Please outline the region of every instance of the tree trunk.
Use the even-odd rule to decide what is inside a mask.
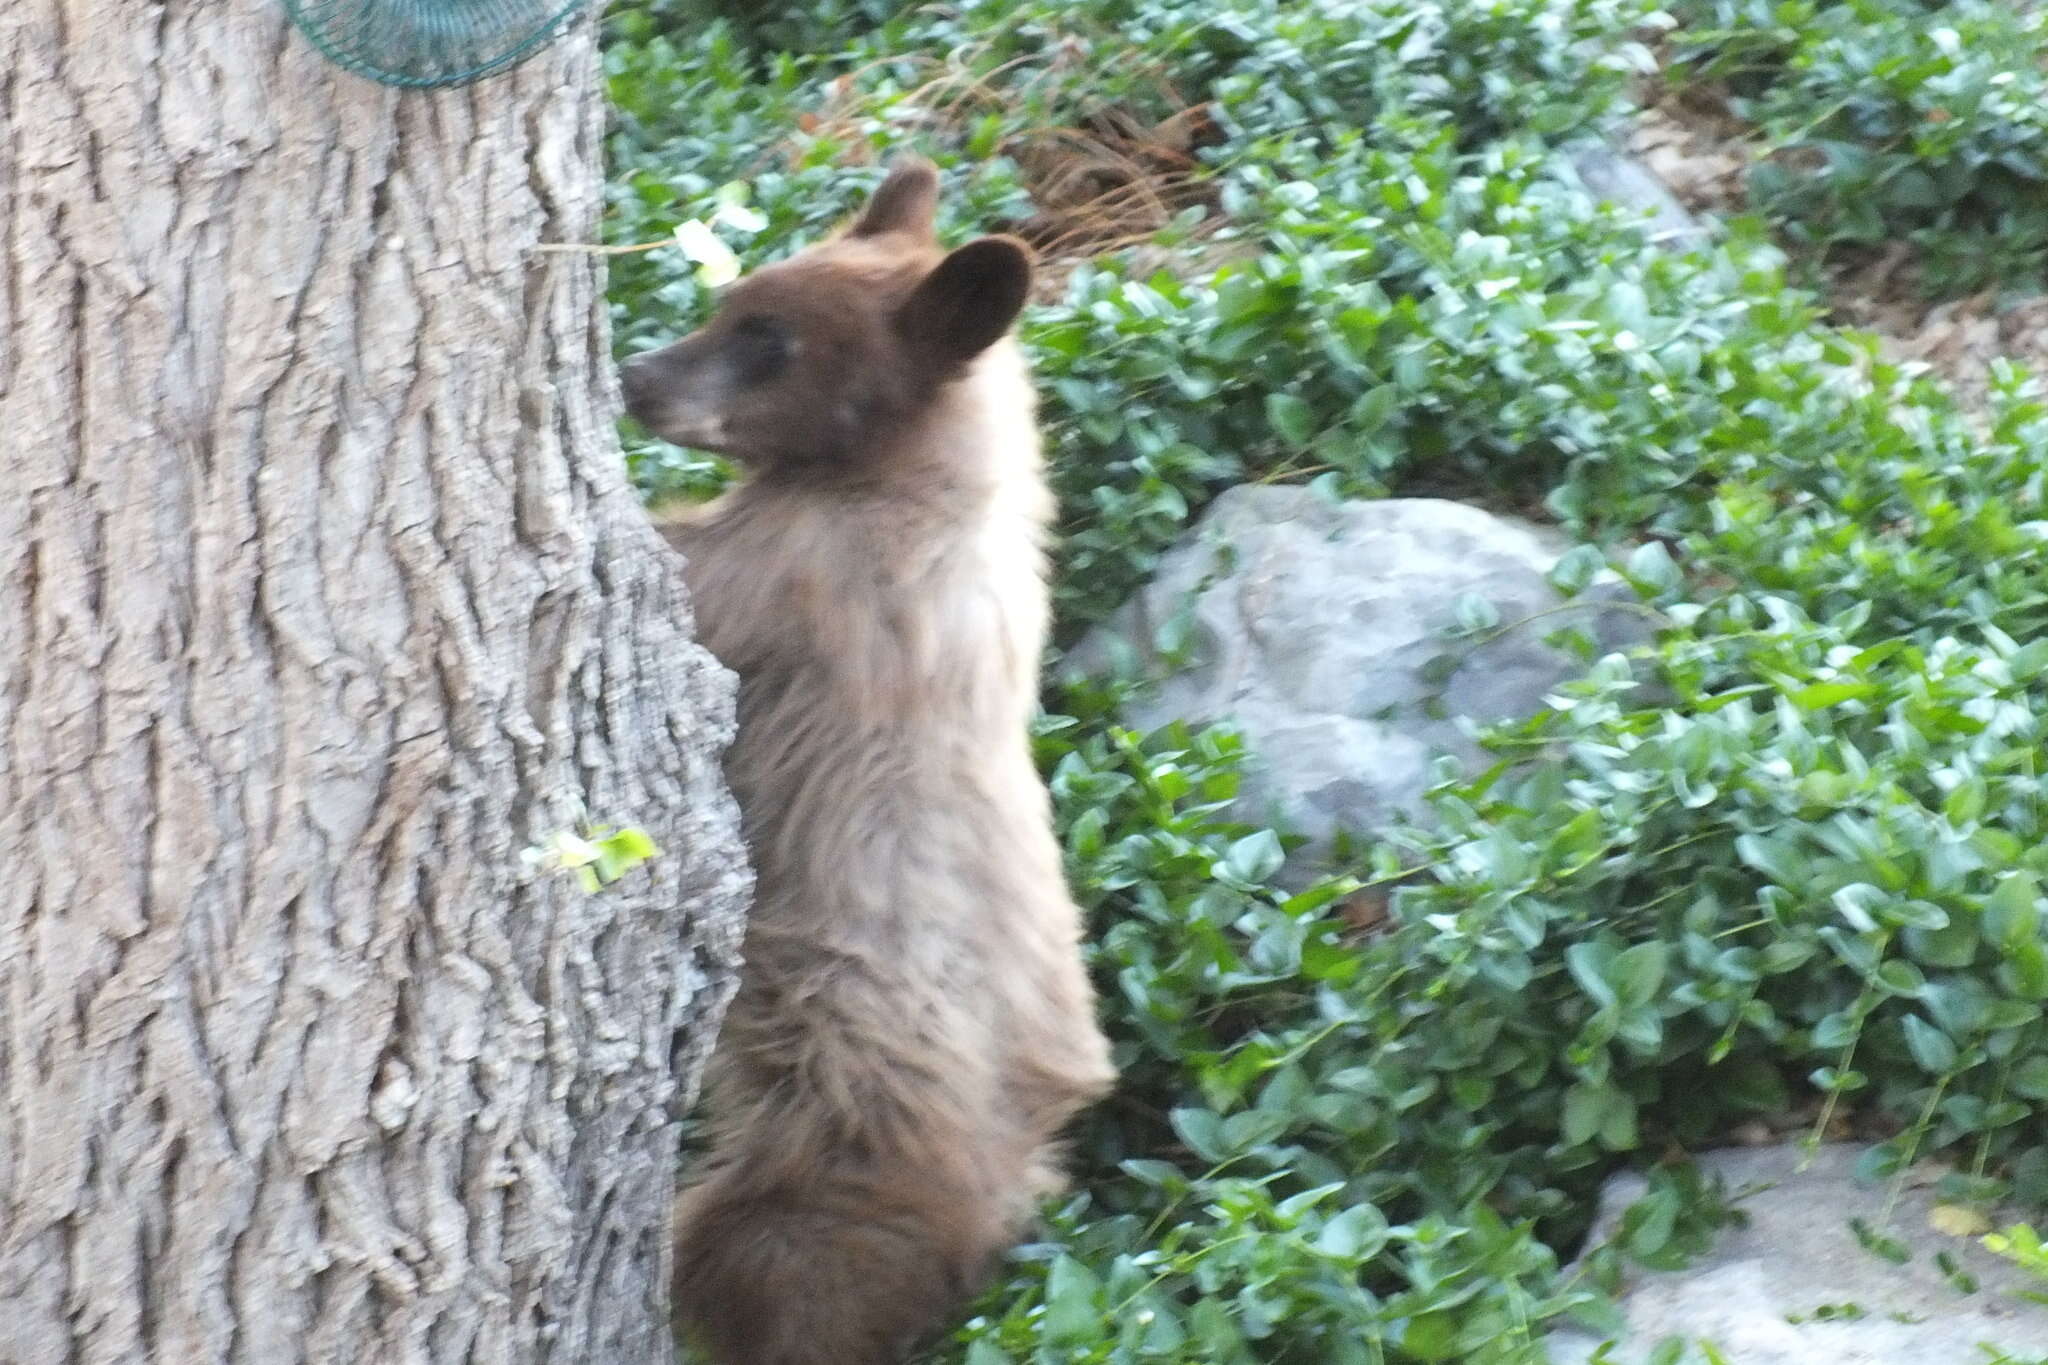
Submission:
[[[666,1230],[677,1124],[730,985],[747,874],[717,762],[731,725],[729,679],[694,643],[680,582],[626,486],[611,427],[615,401],[596,258],[532,246],[594,239],[603,115],[589,22],[512,74],[449,93],[398,93],[336,70],[289,30],[275,0],[10,0],[0,7],[0,866],[0,1363],[664,1362]],[[596,896],[521,868],[520,849],[571,823],[578,796],[596,818],[644,826],[663,854]]]

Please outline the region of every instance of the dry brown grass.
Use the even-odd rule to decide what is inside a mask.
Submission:
[[[1199,151],[1224,140],[1222,131],[1206,103],[1187,101],[1159,64],[1129,50],[1109,53],[1068,38],[1041,53],[977,71],[974,52],[907,59],[923,82],[889,102],[888,121],[951,139],[969,139],[984,118],[1034,106],[1072,112],[1064,121],[1002,134],[991,150],[1014,161],[1037,207],[1027,218],[987,226],[1016,233],[1032,245],[1041,257],[1040,296],[1057,295],[1071,270],[1086,260],[1147,242],[1192,205],[1208,211],[1191,236],[1208,236],[1221,222],[1214,184],[1202,172]],[[860,70],[834,80],[821,107],[803,116],[794,135],[776,153],[795,165],[817,140],[832,140],[859,157],[872,144],[866,133],[882,112],[877,98],[861,89]],[[1140,113],[1128,102],[1103,102],[1086,94],[1107,62],[1118,64],[1122,78],[1146,86],[1150,106],[1175,111],[1159,120]]]

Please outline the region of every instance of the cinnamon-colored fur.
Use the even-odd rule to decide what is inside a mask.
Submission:
[[[946,255],[932,237],[936,174],[915,162],[895,170],[847,233],[738,282],[703,331],[625,367],[629,409],[659,435],[736,457],[750,477],[717,502],[663,528],[684,557],[702,641],[741,678],[739,733],[725,763],[758,873],[740,990],[723,1026],[709,1078],[712,1142],[701,1173],[679,1202],[674,1290],[680,1320],[720,1365],[893,1365],[978,1287],[995,1256],[1018,1236],[1036,1198],[1057,1187],[1055,1135],[1112,1077],[1077,945],[1080,928],[1026,738],[1047,614],[1041,537],[1048,514],[1029,377],[1009,330],[1030,284],[1030,253],[1013,240],[987,237]]]

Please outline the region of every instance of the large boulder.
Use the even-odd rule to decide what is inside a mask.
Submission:
[[[1627,1329],[1604,1355],[1597,1334],[1575,1330],[1554,1335],[1548,1344],[1552,1365],[1646,1365],[1662,1340],[1676,1336],[1687,1344],[1684,1362],[1712,1360],[1698,1345],[1703,1341],[1735,1365],[1961,1365],[1994,1360],[1990,1347],[2031,1362],[2048,1353],[2048,1307],[2022,1296],[2043,1287],[2038,1280],[1982,1248],[1975,1234],[1944,1233],[1930,1182],[1909,1180],[1896,1206],[1887,1209],[1887,1185],[1857,1180],[1858,1147],[1827,1143],[1806,1163],[1798,1147],[1727,1149],[1699,1157],[1702,1172],[1722,1178],[1729,1192],[1756,1191],[1739,1205],[1750,1218],[1746,1227],[1725,1229],[1711,1251],[1683,1271],[1633,1274],[1618,1305]],[[1641,1177],[1625,1174],[1603,1189],[1594,1239],[1606,1238],[1645,1188]],[[1910,1259],[1899,1265],[1866,1249],[1850,1225],[1853,1218],[1905,1245]],[[1936,1258],[1946,1256],[1955,1273],[1946,1273]]]
[[[1372,832],[1404,816],[1421,818],[1434,755],[1450,754],[1471,768],[1485,761],[1469,726],[1531,714],[1559,682],[1584,672],[1585,659],[1547,639],[1574,628],[1604,653],[1648,637],[1650,626],[1625,588],[1596,586],[1567,606],[1546,577],[1566,543],[1535,528],[1454,502],[1426,499],[1337,502],[1304,488],[1244,484],[1220,495],[1138,595],[1069,655],[1069,667],[1087,673],[1132,673],[1157,681],[1127,707],[1126,723],[1148,730],[1180,718],[1199,725],[1228,719],[1243,731],[1252,760],[1235,814],[1248,821],[1272,820],[1309,838],[1288,864],[1295,882],[1322,864],[1338,831]],[[1448,637],[1468,596],[1491,604],[1500,623],[1464,640]]]

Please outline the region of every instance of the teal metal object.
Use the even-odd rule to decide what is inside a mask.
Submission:
[[[586,4],[588,0],[282,0],[293,23],[324,56],[344,68],[384,84],[408,88],[432,88],[463,85],[512,68],[546,46]]]

